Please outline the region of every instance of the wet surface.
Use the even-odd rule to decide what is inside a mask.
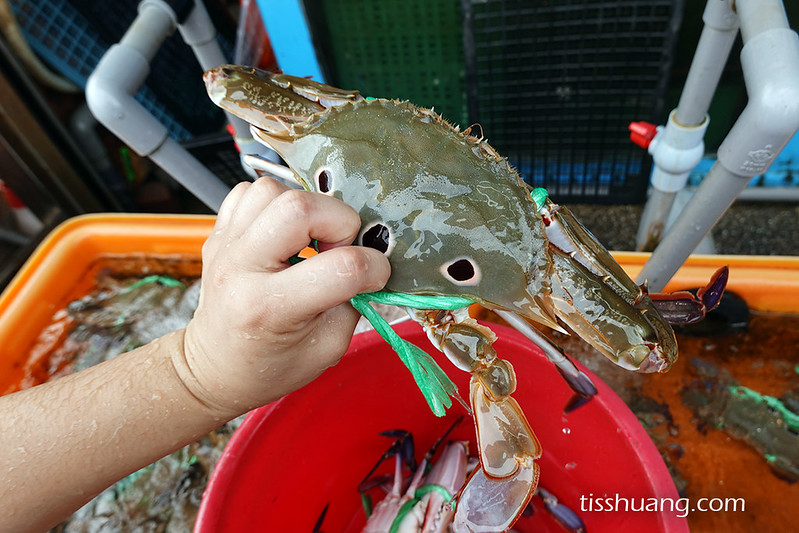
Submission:
[[[799,440],[799,402],[799,316],[752,312],[746,330],[709,337],[696,337],[678,334],[680,357],[668,373],[651,375],[629,373],[619,369],[577,338],[552,334],[566,351],[594,371],[622,397],[646,428],[665,460],[681,495],[689,499],[691,506],[727,503],[728,511],[693,511],[687,516],[691,530],[698,532],[724,531],[728,532],[791,531],[799,519],[799,508],[790,502],[799,502]],[[700,498],[719,498],[711,502],[699,503]]]
[[[185,327],[196,308],[199,295],[199,261],[174,261],[137,258],[101,258],[90,267],[83,280],[55,313],[52,322],[31,347],[31,356],[20,369],[18,388],[23,388],[54,379],[100,362],[147,343],[171,331]],[[129,531],[154,532],[158,531],[189,532],[193,529],[202,496],[212,471],[234,431],[243,420],[241,416],[195,442],[114,484],[53,530],[60,532]]]
[[[7,377],[6,382],[15,384],[3,393],[32,386],[64,374],[87,367],[151,341],[171,331],[185,327],[197,304],[201,264],[199,260],[180,260],[137,256],[133,257],[99,256],[87,269],[64,300],[51,302],[55,309],[51,322],[36,339],[31,339],[30,357],[15,369],[17,375]]]
[[[692,531],[789,531],[799,520],[799,510],[788,502],[799,501],[799,365],[799,316],[751,312],[746,323],[735,310],[721,322],[723,334],[703,331],[700,336],[678,334],[680,357],[668,374],[635,374],[618,368],[575,337],[550,332],[553,339],[610,385],[639,417],[663,456],[679,491],[695,507],[702,497],[738,507],[734,509],[689,513],[688,520]],[[188,294],[199,264],[187,265],[193,274],[186,276],[178,264],[166,269],[165,278],[151,278],[155,270],[151,264],[123,264],[118,272],[113,264],[93,265],[90,276],[97,284],[93,291],[83,286],[56,316],[57,334],[44,334],[32,351],[36,354],[26,375],[31,384],[91,363],[79,358],[113,345],[128,349],[163,333],[157,329],[145,334],[134,316],[158,316],[157,324],[167,320],[161,311],[140,312],[150,306],[181,309],[170,324],[177,328],[191,316]],[[92,530],[110,526],[130,528],[144,523],[190,530],[206,480],[232,431],[233,427],[223,429],[110,488],[60,530]],[[81,345],[84,351],[67,356],[64,348]],[[180,285],[165,281],[166,277],[180,280]],[[487,313],[483,318],[500,321]]]

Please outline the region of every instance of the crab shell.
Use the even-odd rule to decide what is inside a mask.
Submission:
[[[270,74],[244,67],[226,66],[207,72],[204,79],[213,102],[251,123],[254,137],[281,155],[303,188],[336,197],[358,211],[363,225],[356,244],[375,247],[387,255],[393,269],[386,290],[415,294],[458,296],[474,300],[489,308],[503,309],[560,330],[558,318],[618,365],[634,370],[663,371],[676,359],[676,342],[670,326],[591,234],[569,215],[566,225],[557,214],[567,210],[548,201],[542,209],[531,199],[531,187],[483,140],[460,131],[432,111],[404,102],[380,99],[362,99],[356,92],[344,91],[304,79]]]

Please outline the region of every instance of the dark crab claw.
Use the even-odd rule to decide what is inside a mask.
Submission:
[[[574,510],[559,502],[558,498],[544,488],[540,486],[537,489],[537,494],[542,500],[546,509],[551,513],[553,517],[569,531],[576,533],[585,533],[586,527],[584,523]]]
[[[396,429],[381,432],[380,435],[395,439],[389,447],[378,460],[371,470],[365,476],[358,486],[358,489],[361,493],[367,491],[386,482],[386,477],[372,477],[373,474],[384,461],[394,456],[400,457],[402,463],[406,465],[414,473],[418,467],[415,458],[415,448],[412,434],[406,430]]]
[[[583,372],[578,370],[578,375],[574,377],[564,372],[561,368],[556,366],[559,372],[574,393],[567,402],[563,411],[565,415],[584,405],[594,397],[598,392],[596,387],[587,375]]]
[[[432,459],[435,454],[439,448],[444,442],[448,437],[451,432],[463,421],[465,415],[459,415],[444,433],[437,439],[426,453],[423,458],[423,462],[427,464],[432,464]]]
[[[655,293],[649,295],[656,309],[672,325],[683,325],[692,324],[702,320],[706,314],[718,306],[721,301],[728,280],[729,268],[725,266],[720,268],[715,272],[706,286],[698,290],[696,296],[687,291],[681,291],[669,294]]]

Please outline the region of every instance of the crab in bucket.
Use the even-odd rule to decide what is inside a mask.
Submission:
[[[229,64],[207,72],[204,78],[209,96],[218,106],[250,123],[253,137],[279,154],[287,167],[252,155],[244,158],[257,172],[296,182],[307,190],[337,197],[359,213],[363,226],[355,244],[376,248],[388,257],[393,272],[383,292],[356,296],[352,303],[364,316],[380,324],[370,301],[405,306],[411,318],[421,324],[432,344],[460,369],[471,374],[467,403],[447,376],[424,351],[399,339],[386,324],[375,327],[394,346],[436,415],[441,416],[456,398],[473,415],[479,464],[453,497],[452,531],[509,531],[529,502],[538,483],[542,447],[513,395],[516,387],[514,368],[493,349],[494,331],[470,317],[467,308],[475,302],[495,312],[542,349],[575,393],[566,410],[575,408],[596,393],[596,388],[565,354],[530,322],[578,335],[617,365],[638,372],[666,372],[677,358],[677,344],[670,324],[697,321],[719,303],[727,280],[727,269],[720,269],[698,294],[650,295],[644,286],[636,285],[592,234],[565,207],[554,204],[543,189],[532,189],[485,140],[451,125],[431,110],[394,100],[364,98],[356,91],[346,91],[305,79]]]

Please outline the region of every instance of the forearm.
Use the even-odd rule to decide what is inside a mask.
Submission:
[[[194,440],[225,422],[225,417],[214,413],[188,391],[180,378],[186,369],[176,369],[182,362],[183,331],[178,331],[142,347],[86,370],[24,391],[0,398],[0,498],[4,508],[0,516],[0,531],[39,531],[53,526],[114,482]]]

